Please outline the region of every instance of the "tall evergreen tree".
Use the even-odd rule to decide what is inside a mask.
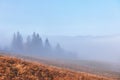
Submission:
[[[29,36],[28,35],[26,40],[25,47],[25,51],[26,53],[30,53],[31,51],[31,37]]]
[[[38,45],[38,49],[43,50],[43,43],[41,37],[40,38],[39,34],[36,35],[36,40],[38,44],[37,47]]]
[[[42,40],[39,35],[40,34],[36,34],[35,31],[32,36],[31,47],[32,45],[33,52],[38,53],[42,52],[43,48],[43,44]]]
[[[12,50],[16,52],[21,52],[19,53],[23,52],[23,40],[22,36],[18,31],[16,35],[14,32],[12,43]]]
[[[16,50],[17,47],[16,42],[16,34],[14,32],[12,42],[11,46],[12,50]]]
[[[56,45],[56,50],[57,52],[61,52],[62,50],[62,49],[59,43]]]
[[[51,50],[51,46],[49,42],[48,38],[46,38],[45,43],[45,49],[46,51],[50,51]]]
[[[26,40],[26,43],[29,47],[31,43],[31,37],[29,35]]]
[[[22,50],[23,48],[23,39],[22,35],[18,32],[17,33],[17,39],[16,37],[17,41],[16,39],[17,43],[18,48]]]

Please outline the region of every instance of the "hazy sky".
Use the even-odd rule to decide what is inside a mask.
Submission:
[[[0,0],[0,35],[12,33],[18,31],[19,31],[24,34],[28,34],[33,32],[34,31],[41,33],[39,34],[50,35],[67,35],[71,36],[82,35],[107,35],[120,34],[120,0]]]

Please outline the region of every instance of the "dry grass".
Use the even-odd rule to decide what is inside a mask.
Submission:
[[[54,66],[50,66],[38,63],[26,61],[20,59],[14,58],[16,57],[0,56],[0,80],[113,80],[111,79],[110,79],[103,77],[90,74],[86,73],[82,73],[82,72],[80,73],[69,70],[64,69],[55,67]]]

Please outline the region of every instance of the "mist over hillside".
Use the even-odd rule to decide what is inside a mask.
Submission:
[[[95,70],[95,74],[100,71],[109,71],[116,74],[116,72],[120,73],[120,48],[119,50],[120,44],[120,36],[94,36],[96,37],[90,36],[45,36],[39,34],[35,32],[34,32],[31,34],[25,35],[19,32],[12,34],[10,38],[9,36],[7,40],[2,41],[3,38],[1,39],[2,45],[0,45],[0,52],[12,53],[13,55],[22,56],[20,57],[27,56],[31,58],[42,59],[54,65],[61,65],[59,66],[64,67],[64,66],[60,66],[62,65],[71,69],[71,68],[76,70],[82,70],[86,72],[89,72],[89,70],[87,71],[86,69],[90,68],[90,72],[94,72]],[[84,68],[82,69],[81,69],[81,65]],[[78,69],[76,69],[76,66],[78,66]],[[7,45],[4,45],[5,44]],[[71,66],[72,65],[74,66]]]
[[[60,60],[65,59],[75,59],[77,57],[75,53],[74,55],[73,53],[68,51],[61,47],[62,46],[58,43],[57,43],[53,46],[47,37],[44,39],[42,39],[40,35],[38,33],[34,32],[32,34],[25,37],[23,37],[23,35],[19,32],[15,33],[14,33],[11,39],[9,45],[8,43],[6,47],[3,43],[4,46],[1,46],[0,52],[1,51],[11,53],[16,55],[27,56],[31,56],[37,58],[47,58],[62,59]],[[9,38],[8,41],[9,43]]]
[[[43,42],[43,44],[47,37],[49,40],[50,44],[54,49],[59,42],[61,47],[62,48],[67,51],[72,53],[72,55],[77,55],[78,58],[77,59],[89,60],[98,61],[113,63],[118,63],[120,64],[120,37],[119,35],[107,36],[46,36],[40,35],[41,39],[42,37]],[[12,38],[9,38],[7,42],[5,43],[6,40],[2,41],[2,38],[1,41],[1,45],[2,43],[1,47],[3,46],[2,45],[6,44],[11,45]],[[23,41],[26,41],[27,36],[23,35],[22,34],[23,38]]]
[[[97,37],[89,36],[78,36],[74,37],[66,36],[60,36],[52,37],[54,36],[50,37],[52,36],[49,37],[50,41],[54,43],[54,42],[58,42],[62,44],[60,45],[67,50],[74,52],[79,55],[80,60],[81,59],[90,60],[94,60],[113,63],[120,63],[120,48],[119,50],[120,46],[120,36],[116,35],[118,36],[95,36]]]

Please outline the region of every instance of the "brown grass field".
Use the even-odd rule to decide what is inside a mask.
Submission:
[[[29,61],[27,61],[13,57],[2,55],[0,55],[0,80],[116,80],[114,79],[108,78],[100,76],[87,73],[82,72],[78,72],[62,68],[49,65],[48,65],[41,63]]]

